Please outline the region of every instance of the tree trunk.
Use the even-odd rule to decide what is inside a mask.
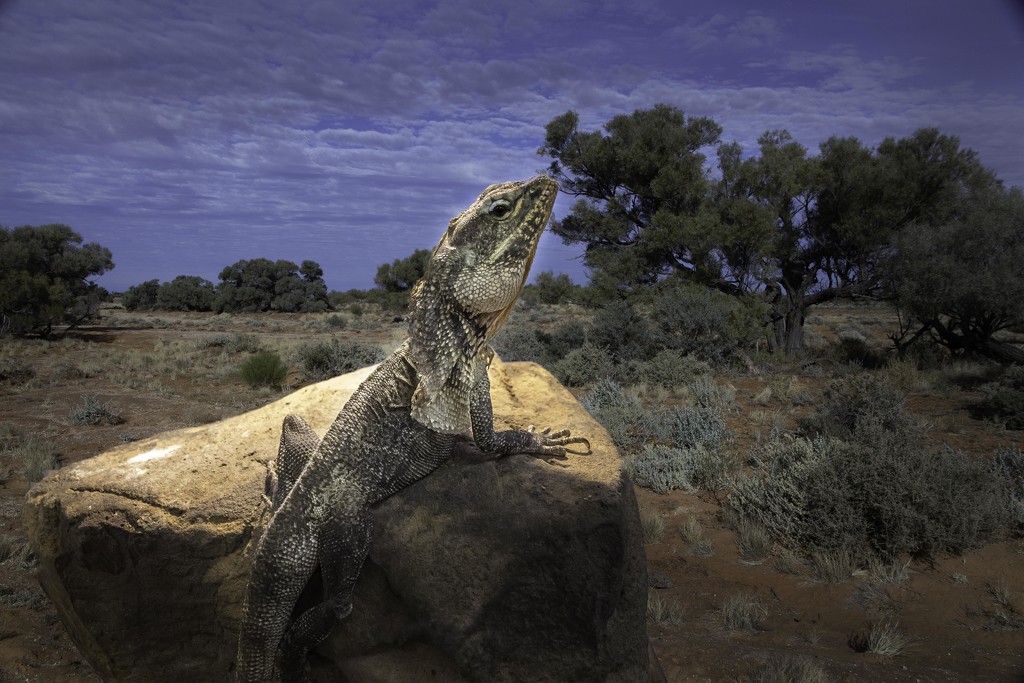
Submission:
[[[787,311],[785,321],[785,354],[788,356],[797,357],[802,356],[804,348],[804,310],[800,303],[791,303],[791,308]]]

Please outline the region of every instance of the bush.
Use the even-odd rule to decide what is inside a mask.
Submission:
[[[277,354],[271,351],[259,351],[245,359],[240,370],[242,379],[251,387],[265,386],[280,388],[286,378],[288,370],[287,366]]]
[[[617,361],[636,360],[645,360],[653,357],[658,349],[657,340],[652,330],[649,316],[642,315],[630,299],[613,302],[602,307],[594,316],[591,337],[593,343],[607,350]]]
[[[296,353],[308,380],[317,381],[344,374],[360,368],[380,362],[386,357],[382,348],[375,344],[340,340],[333,338],[329,340],[305,344],[299,347]]]
[[[582,386],[610,376],[614,373],[615,369],[613,361],[607,352],[598,347],[586,342],[582,346],[571,351],[562,359],[553,365],[553,373],[561,383],[567,386]]]
[[[581,399],[581,403],[596,420],[609,432],[617,446],[627,451],[636,451],[646,442],[654,440],[658,432],[658,419],[654,413],[647,410],[635,396],[627,395],[619,384],[609,379],[601,379]]]
[[[677,349],[686,354],[711,362],[716,362],[751,340],[761,334],[764,317],[758,315],[737,298],[702,286],[689,284],[675,284],[662,290],[653,301],[652,319],[656,322],[658,341],[666,348]]]
[[[547,350],[534,329],[522,326],[504,327],[493,340],[492,347],[503,361],[529,361],[546,365],[550,362]]]
[[[823,435],[847,441],[872,445],[891,443],[899,447],[912,448],[924,437],[923,426],[904,410],[905,396],[880,377],[865,372],[852,377],[832,381],[825,389],[816,415],[808,420],[805,426],[808,431],[815,431]]]
[[[1024,430],[1024,366],[1013,366],[1006,371],[998,381],[986,384],[981,387],[984,397],[978,406],[981,412],[1011,430]]]
[[[12,385],[18,385],[23,384],[31,379],[35,376],[35,372],[33,368],[21,360],[16,358],[0,358],[0,383],[8,383]]]
[[[957,553],[986,541],[1006,520],[1002,481],[987,464],[948,448],[932,453],[919,446],[904,448],[893,442],[868,445],[821,436],[812,440],[774,435],[756,457],[764,466],[761,474],[738,481],[728,503],[743,518],[760,523],[780,542],[813,551],[848,551],[863,559],[874,555],[889,561],[904,554],[931,558],[941,552]]]
[[[554,361],[565,357],[571,351],[587,341],[590,336],[586,325],[582,320],[571,319],[563,322],[549,332],[537,332],[537,338],[546,346],[548,357]]]
[[[526,286],[522,294],[522,299],[528,303],[539,303],[553,305],[565,303],[571,300],[578,287],[574,285],[569,276],[563,273],[556,276],[552,271],[545,271],[538,274],[533,284]]]
[[[70,411],[68,418],[69,422],[76,425],[97,425],[103,423],[111,425],[121,424],[125,421],[120,414],[110,410],[109,403],[101,402],[94,396],[84,395],[82,399],[82,405]]]
[[[729,477],[733,476],[740,463],[726,452],[712,449],[702,445],[682,448],[649,443],[639,454],[627,455],[623,460],[623,467],[636,484],[648,488],[656,493],[664,494],[672,490],[695,491],[699,489],[716,490],[722,486]]]
[[[1003,483],[1005,504],[1010,520],[1011,525],[1019,532],[1024,531],[1024,453],[1016,447],[996,451],[993,463],[993,468],[997,476]]]
[[[709,365],[693,356],[685,355],[680,349],[663,349],[649,360],[638,365],[638,378],[648,385],[665,387],[670,389],[688,384],[699,376],[710,374],[711,370]]]
[[[263,348],[262,344],[257,336],[253,334],[237,333],[228,339],[225,345],[226,350],[233,353],[255,353],[261,351]],[[216,345],[212,341],[210,345]]]

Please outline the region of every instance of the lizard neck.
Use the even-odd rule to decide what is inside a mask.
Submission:
[[[470,398],[480,362],[486,364],[490,358],[487,343],[493,335],[487,321],[475,318],[465,313],[452,298],[430,284],[426,284],[416,294],[410,319],[408,357],[417,371],[417,386],[413,394],[411,410],[413,418],[430,428],[441,433],[464,434],[471,430],[469,410]]]

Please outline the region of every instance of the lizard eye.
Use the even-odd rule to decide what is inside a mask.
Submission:
[[[512,205],[508,200],[502,199],[498,199],[491,203],[490,207],[487,209],[488,213],[500,219],[508,216],[512,209]]]

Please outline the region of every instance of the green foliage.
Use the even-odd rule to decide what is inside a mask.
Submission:
[[[321,341],[305,344],[298,348],[296,354],[308,380],[317,381],[344,374],[360,368],[380,362],[385,358],[385,353],[378,345],[360,342],[344,341],[332,338],[328,341]]]
[[[707,363],[692,356],[685,355],[679,349],[664,349],[647,361],[638,365],[638,378],[648,385],[665,387],[670,389],[687,385],[697,377],[707,375],[712,371]]]
[[[245,359],[240,368],[241,377],[249,386],[254,387],[266,386],[276,388],[280,388],[287,376],[288,368],[279,355],[271,351],[264,350],[255,353]]]
[[[691,492],[700,489],[715,491],[722,487],[734,473],[740,462],[724,451],[701,445],[689,447],[677,447],[658,444],[647,444],[639,453],[627,455],[623,458],[623,467],[636,484],[650,489],[656,493],[664,494],[676,489]]]
[[[550,271],[543,271],[537,275],[535,281],[524,288],[521,298],[529,304],[538,303],[552,305],[567,303],[573,300],[576,292],[580,288],[573,283],[569,276],[563,273],[556,275]]]
[[[678,284],[662,289],[653,301],[651,317],[655,322],[658,341],[666,348],[679,350],[686,354],[711,362],[715,362],[757,337],[763,330],[763,316],[749,316],[743,304],[739,299],[702,286],[687,284]]]
[[[285,260],[271,261],[267,259],[259,258],[250,260],[241,260],[222,270],[213,309],[219,312],[263,312],[271,310],[283,312],[318,312],[329,308],[326,286],[322,278],[322,270],[316,262],[307,260],[300,266]]]
[[[1012,366],[995,382],[987,383],[980,388],[984,397],[978,406],[979,412],[990,417],[1010,430],[1024,430],[1024,366]]]
[[[582,346],[571,351],[563,358],[555,363],[552,368],[553,373],[561,383],[567,386],[582,386],[613,375],[614,371],[614,364],[609,354],[597,346],[586,341]]]
[[[912,224],[900,235],[895,257],[888,261],[889,275],[904,325],[896,341],[901,348],[918,339],[927,339],[943,345],[956,355],[968,352],[990,356],[1001,361],[1024,362],[1024,352],[992,339],[996,332],[1024,323],[1024,195],[1019,187],[1006,190],[994,186],[960,202],[955,213],[941,222]]]
[[[130,287],[125,293],[122,298],[122,303],[127,310],[152,310],[156,307],[158,294],[160,289],[160,284],[158,279],[152,279]]]
[[[54,325],[62,324],[75,325],[97,314],[103,291],[87,279],[114,268],[109,250],[95,243],[82,244],[82,237],[66,225],[52,224],[40,226],[23,226],[12,229],[0,228],[0,334],[8,332],[18,335],[30,333],[48,334]]]
[[[830,137],[813,156],[785,130],[766,131],[758,140],[758,154],[749,155],[736,143],[720,143],[721,128],[709,119],[688,118],[675,107],[660,105],[611,118],[601,131],[580,131],[578,114],[570,111],[549,121],[540,154],[553,159],[549,170],[566,193],[579,198],[568,215],[551,226],[566,242],[586,244],[585,261],[592,273],[591,285],[581,298],[605,298],[641,290],[671,276],[737,295],[762,294],[771,312],[757,323],[771,322],[773,347],[795,355],[803,351],[803,317],[810,306],[839,297],[873,293],[892,277],[876,267],[890,250],[898,230],[908,225],[937,226],[953,217],[964,200],[994,185],[994,177],[978,163],[973,151],[960,149],[958,139],[926,128],[905,139],[886,139],[874,152],[854,138]],[[714,180],[703,151],[717,146],[717,172]],[[958,250],[935,244],[934,251],[958,255]],[[992,276],[992,282],[1024,281],[1019,272],[1014,279]],[[1023,260],[1007,254],[1006,263]]]
[[[650,316],[644,314],[633,299],[622,299],[608,304],[599,309],[594,316],[592,327],[589,337],[594,344],[607,350],[615,360],[621,363],[627,360],[641,361],[653,357],[658,349],[658,340],[653,330]]]
[[[18,385],[26,383],[35,376],[35,370],[29,365],[20,359],[11,357],[0,357],[0,383],[7,383],[13,385]]]
[[[426,249],[417,249],[409,256],[403,259],[396,259],[390,264],[380,264],[374,277],[374,282],[377,287],[389,292],[401,292],[410,290],[417,281],[422,278],[425,273],[433,251]]]
[[[170,282],[162,284],[156,294],[155,308],[163,310],[188,311],[212,311],[217,297],[213,283],[201,277],[193,276],[179,275]]]

